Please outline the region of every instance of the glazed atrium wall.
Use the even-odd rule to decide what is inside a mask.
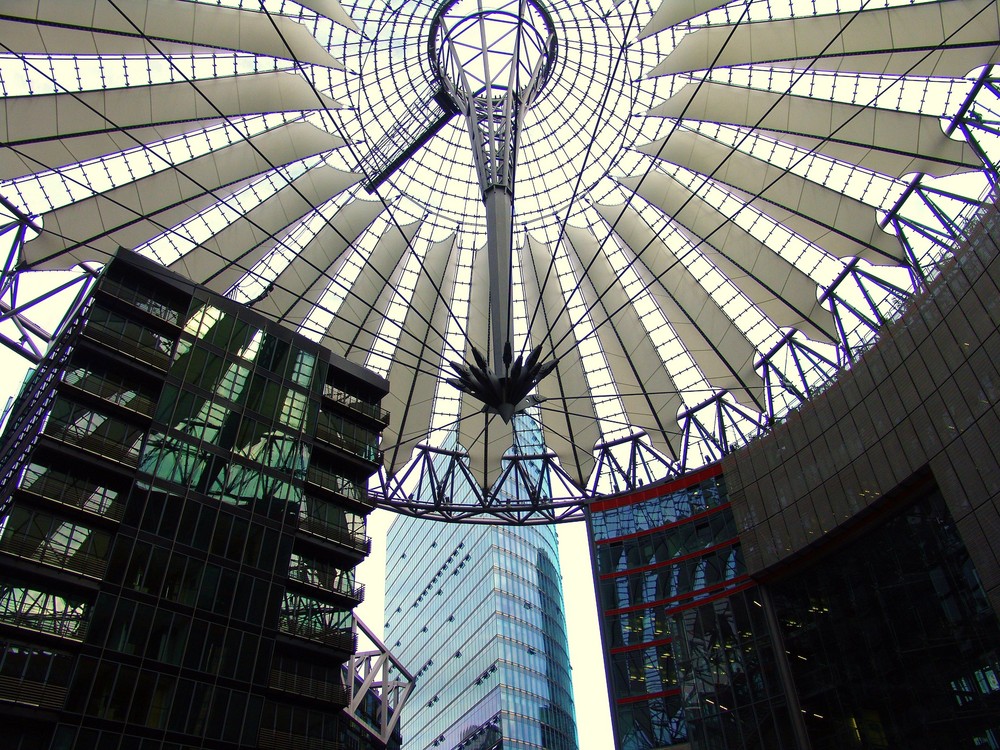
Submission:
[[[366,479],[378,468],[377,438],[388,417],[378,406],[388,383],[315,344],[124,250],[105,268],[86,305],[75,314],[14,405],[3,440],[0,551],[0,709],[6,749],[47,748],[287,748],[386,747],[343,712],[351,693],[343,671],[357,644],[352,610],[364,596],[353,570],[368,552]]]
[[[455,750],[527,749],[576,750],[577,740],[556,530],[553,526],[514,527],[450,524],[398,516],[390,527],[387,545],[385,621],[386,644],[410,669],[415,678],[414,691],[403,713],[404,748]]]
[[[823,750],[893,748],[922,749],[1000,747],[1000,415],[1000,248],[1000,220],[994,210],[981,219],[957,259],[883,331],[877,343],[823,392],[761,438],[706,469],[671,482],[592,503],[588,514],[616,740],[622,750],[649,750],[662,747]]]

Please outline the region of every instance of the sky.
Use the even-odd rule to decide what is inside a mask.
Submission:
[[[580,750],[606,750],[614,746],[598,623],[589,547],[584,522],[570,522],[559,525],[559,543],[573,682]],[[368,533],[372,540],[372,554],[358,569],[358,582],[365,585],[365,600],[356,612],[375,634],[382,637],[384,618],[383,612],[386,534],[393,517],[392,512],[378,510],[369,517]],[[0,346],[0,407],[4,407],[17,392],[28,369],[28,363],[5,347]],[[50,321],[38,319],[45,325],[50,325]]]

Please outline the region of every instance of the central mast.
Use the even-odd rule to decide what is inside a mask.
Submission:
[[[440,85],[460,114],[465,117],[485,211],[490,298],[491,368],[480,353],[473,348],[476,366],[451,363],[460,377],[447,381],[480,400],[507,422],[531,403],[527,397],[538,381],[554,368],[556,363],[539,364],[540,346],[523,361],[512,357],[512,300],[513,212],[518,140],[525,113],[543,88],[556,58],[556,36],[550,16],[536,1],[490,2],[486,0],[452,0],[443,5],[434,19],[429,45],[430,58]]]

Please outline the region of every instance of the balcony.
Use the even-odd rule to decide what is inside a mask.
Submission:
[[[368,498],[366,487],[358,483],[326,469],[317,466],[313,463],[309,468],[307,474],[307,483],[333,493],[349,501],[362,506],[367,510],[373,510],[376,504]]]
[[[349,692],[347,687],[342,684],[332,683],[285,671],[273,669],[270,674],[269,687],[275,690],[315,699],[333,704],[339,708],[343,708],[349,706]]]
[[[17,679],[4,675],[0,675],[0,702],[18,703],[36,707],[58,710],[62,709],[66,693],[65,686],[25,679]]]
[[[372,419],[384,427],[388,424],[390,415],[388,411],[383,409],[377,404],[367,402],[332,385],[326,384],[323,390],[324,396],[356,413]]]
[[[131,468],[137,467],[139,460],[139,451],[136,445],[130,446],[95,433],[81,436],[76,430],[69,426],[56,427],[50,431],[46,429],[44,435],[55,440],[76,448],[102,457]]]
[[[346,746],[337,741],[329,740],[323,740],[312,737],[262,727],[258,733],[258,747],[262,750],[349,750]]]
[[[154,300],[139,287],[134,288],[125,286],[118,282],[105,277],[100,283],[99,291],[125,302],[158,318],[176,326],[180,325],[180,312],[163,303]]]
[[[124,514],[125,505],[124,500],[120,500],[118,491],[96,485],[91,489],[81,489],[79,481],[71,480],[64,475],[51,472],[42,472],[29,468],[22,479],[21,492],[32,494],[60,504],[80,509],[117,522],[121,521]]]
[[[287,635],[307,640],[324,645],[348,654],[356,652],[356,636],[350,627],[323,627],[311,622],[304,622],[292,617],[282,617],[279,627],[279,631]]]
[[[330,594],[334,594],[349,600],[353,608],[363,601],[365,588],[363,584],[356,585],[352,575],[347,575],[344,570],[293,554],[288,574],[289,580],[298,582]]]
[[[45,546],[43,540],[17,536],[5,535],[0,541],[0,551],[23,559],[75,573],[98,580],[102,580],[107,568],[107,560],[86,552],[78,551],[69,554],[66,550],[52,549]]]
[[[63,388],[84,392],[120,407],[136,413],[146,417],[152,417],[156,407],[156,402],[147,396],[129,389],[125,384],[111,379],[89,377],[75,383],[63,382]]]
[[[89,619],[89,604],[79,600],[74,602],[51,593],[19,587],[6,587],[6,597],[0,602],[0,622],[22,629],[82,642],[86,637]]]
[[[132,358],[150,365],[159,370],[166,371],[171,363],[169,354],[133,338],[123,336],[122,334],[104,329],[98,324],[91,324],[83,331],[83,336]]]
[[[315,438],[321,441],[338,447],[368,462],[379,465],[383,462],[384,457],[382,451],[378,450],[377,446],[369,442],[349,437],[338,431],[328,418],[321,413],[316,427]]]
[[[299,531],[351,548],[367,555],[371,550],[371,539],[361,533],[353,532],[345,528],[333,525],[318,519],[300,516]]]

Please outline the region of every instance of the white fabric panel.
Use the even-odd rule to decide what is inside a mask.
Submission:
[[[812,70],[825,70],[958,77],[987,62],[996,62],[1000,48],[1000,6],[993,0],[949,0],[941,3],[930,3],[841,14],[749,23],[701,28],[683,38],[678,45],[649,75],[656,76],[753,63],[772,63],[781,67],[796,67],[788,61],[803,60]]]
[[[677,24],[691,19],[708,11],[726,4],[730,0],[663,0],[650,22],[641,30],[638,39],[644,39]]]
[[[391,474],[407,462],[415,445],[426,442],[438,381],[438,370],[443,364],[442,356],[445,346],[444,335],[448,327],[449,309],[445,301],[453,298],[458,263],[450,262],[456,247],[456,235],[446,239],[432,244],[425,255],[422,269],[414,291],[415,304],[409,309],[403,324],[403,332],[389,376],[390,392],[382,404],[392,415],[389,427],[384,431],[382,446],[386,454],[386,469]],[[451,388],[443,383],[441,388]]]
[[[763,384],[753,367],[757,351],[697,280],[637,212],[630,208],[624,208],[597,205],[597,209],[618,235],[639,256],[639,260],[657,280],[649,289],[705,378],[715,387],[729,390],[739,402],[759,409]]]
[[[753,206],[772,216],[766,205],[772,204],[800,217],[800,221],[788,226],[838,257],[859,256],[875,264],[906,263],[903,250],[896,238],[878,229],[874,208],[832,189],[690,131],[679,130],[669,137],[640,148],[645,153],[707,176],[757,198],[750,201]],[[811,230],[800,231],[799,225],[811,226]]]
[[[583,486],[594,468],[593,446],[602,438],[571,320],[565,308],[565,302],[554,269],[543,287],[553,251],[543,243],[528,236],[528,253],[522,255],[521,273],[529,315],[540,298],[542,303],[530,332],[533,347],[541,344],[543,362],[553,356],[552,347],[562,340],[556,353],[560,357],[557,368],[539,383],[538,392],[543,398],[552,399],[552,404],[541,403],[541,412],[546,444],[560,456],[562,468]]]
[[[193,129],[189,123],[174,123],[122,132],[112,131],[79,137],[45,141],[0,149],[0,180],[12,179],[66,166],[71,166],[100,157],[136,148],[141,144],[157,143],[189,132]],[[223,121],[199,122],[199,128],[208,128]]]
[[[820,340],[837,341],[837,334],[832,315],[818,303],[816,282],[732,221],[721,212],[666,174],[652,171],[645,177],[640,188],[638,178],[622,178],[622,184],[634,190],[673,219],[688,239],[752,300],[759,309],[779,327],[792,327]],[[701,238],[709,239],[698,244]]]
[[[774,137],[871,170],[896,177],[915,171],[940,176],[982,167],[981,161],[966,142],[948,138],[942,130],[940,118],[929,116],[750,89],[719,83],[687,84],[667,101],[650,111],[651,115],[733,125],[775,131]]]
[[[0,13],[0,18],[25,23],[0,23],[0,41],[9,51],[57,54],[157,54],[155,50],[176,51],[175,44],[247,52],[343,70],[343,63],[332,57],[303,26],[286,17],[243,11],[239,9],[173,0],[116,0],[114,5],[102,0],[4,0]],[[33,22],[39,24],[33,28],[26,24]]]
[[[297,0],[298,4],[330,19],[344,26],[360,33],[360,31],[353,19],[349,16],[337,0]]]
[[[324,165],[301,175],[262,203],[206,240],[197,248],[170,265],[171,269],[198,283],[204,284],[214,291],[224,294],[273,244],[274,238],[315,207],[358,182],[359,176]]]
[[[327,272],[340,256],[365,230],[384,209],[384,205],[378,201],[354,200],[343,208],[328,221],[329,231],[321,231],[306,245],[300,248],[295,260],[287,265],[274,281],[274,290],[262,300],[254,304],[254,309],[283,322],[296,329],[308,314],[309,309],[328,284],[330,279]],[[301,299],[308,303],[296,305]],[[295,316],[289,315],[294,308]]]
[[[341,107],[340,103],[328,97],[317,94],[305,79],[298,75],[284,72],[271,72],[254,75],[204,80],[191,84],[186,82],[78,93],[19,97],[3,99],[0,114],[0,133],[8,146],[58,137],[67,138],[115,129],[145,128],[160,123],[216,119],[272,112],[292,112]],[[53,162],[46,160],[45,165],[52,167]],[[138,144],[133,140],[126,149]]]
[[[218,189],[294,160],[340,147],[344,142],[306,123],[295,123],[253,137],[253,146],[243,141],[134,182],[42,215],[44,233],[24,246],[25,264],[35,269],[64,269],[87,260],[103,262],[114,253],[118,246],[134,247],[162,233],[164,226],[170,226],[180,220],[177,216],[159,214]],[[203,201],[199,208],[188,207],[184,213],[189,215],[204,206]]]
[[[589,268],[588,300],[601,299],[591,314],[598,320],[607,320],[601,326],[600,340],[618,392],[632,425],[646,431],[653,443],[661,452],[676,458],[680,453],[680,431],[676,417],[682,402],[679,392],[626,291],[595,236],[588,230],[567,226],[566,235],[583,268]]]
[[[395,276],[402,272],[404,256],[420,225],[419,221],[397,228],[393,227],[382,235],[351,287],[350,293],[345,297],[328,329],[325,342],[333,351],[362,365],[372,346],[390,303],[397,296],[393,289]]]

